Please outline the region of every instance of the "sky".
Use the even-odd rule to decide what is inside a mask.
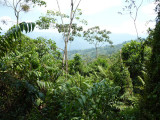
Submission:
[[[99,26],[100,26],[101,29],[105,29],[109,31],[114,35],[119,35],[120,37],[124,37],[124,39],[129,35],[133,36],[134,39],[136,35],[136,34],[133,21],[130,16],[130,15],[123,11],[124,6],[126,5],[125,0],[81,0],[80,6],[79,7],[82,11],[82,13],[81,18],[86,20],[89,24],[83,28],[86,29],[90,27]],[[149,27],[154,28],[155,24],[156,12],[155,14],[154,9],[156,4],[151,1],[153,0],[144,0],[143,4],[142,5],[139,10],[136,22],[139,35],[141,37],[147,36],[147,30]],[[27,13],[21,12],[20,15],[20,20],[21,22],[25,21],[30,22],[30,21],[34,22],[39,19],[39,16],[44,15],[45,15],[46,11],[49,10],[58,10],[56,0],[45,0],[47,3],[47,7],[37,7],[33,8]],[[12,25],[16,22],[16,19],[13,12],[12,8],[9,8],[1,4],[0,7],[0,27],[2,27],[4,31],[8,29]],[[63,13],[69,13],[70,5],[70,0],[58,0],[60,5],[61,11]],[[56,32],[57,31],[51,29],[49,30],[39,30],[38,28],[33,32],[44,32],[48,33],[52,32]],[[2,23],[3,20],[7,20],[8,25],[2,24]],[[135,4],[139,5],[141,0],[137,0]],[[76,5],[79,0],[75,0]],[[122,12],[124,14],[118,14],[118,12]],[[127,38],[128,39],[133,39],[131,38]]]

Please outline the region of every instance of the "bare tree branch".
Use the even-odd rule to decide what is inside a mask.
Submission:
[[[139,10],[143,3],[143,0],[141,0],[141,2],[138,7],[133,0],[132,0],[132,4],[133,4],[136,10],[135,15],[134,17],[132,14],[131,8],[130,11],[130,16],[133,20],[135,29],[136,31],[137,38],[138,40],[139,36],[136,22],[138,15]]]

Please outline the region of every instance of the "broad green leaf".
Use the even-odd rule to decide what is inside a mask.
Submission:
[[[24,24],[22,23],[19,24],[19,25],[22,32],[23,32],[24,28]]]
[[[92,90],[90,88],[88,91],[88,95],[91,96],[92,94]]]
[[[83,102],[82,99],[78,98],[79,103],[83,106]]]
[[[32,23],[32,32],[34,29],[36,24],[34,23]]]
[[[83,101],[84,105],[86,101],[86,97],[83,95],[81,95],[81,97]]]
[[[88,87],[90,87],[90,85],[88,83],[84,82],[82,83],[84,84]]]
[[[31,29],[32,24],[30,23],[28,23],[28,30],[30,33]]]
[[[27,23],[23,22],[24,27],[26,34],[28,32],[28,28]]]

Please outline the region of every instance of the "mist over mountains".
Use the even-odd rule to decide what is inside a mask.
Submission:
[[[64,43],[62,35],[58,33],[46,32],[45,33],[41,32],[34,32],[26,34],[28,36],[35,39],[35,38],[39,37],[43,37],[47,39],[51,39],[55,41],[58,47],[63,49],[64,47]],[[81,37],[75,37],[74,41],[73,42],[69,42],[68,48],[69,52],[71,50],[82,50],[87,49],[94,48],[94,45],[90,44],[86,41],[85,41],[83,37],[79,38]],[[128,34],[110,34],[112,35],[108,35],[110,36],[110,40],[114,41],[113,42],[113,46],[114,45],[120,44],[126,41],[135,40],[136,38],[136,36]],[[108,45],[107,43],[102,46]]]
[[[38,37],[43,37],[47,39],[51,39],[55,41],[57,46],[62,49],[64,48],[64,41],[62,35],[63,34],[48,32],[40,32],[35,31],[33,32],[25,34],[31,38],[36,39]],[[68,47],[68,51],[75,50],[82,50],[87,49],[94,48],[94,45],[93,44],[89,44],[89,42],[88,42],[82,37],[75,37],[74,41],[70,42],[69,41]],[[112,39],[113,45],[121,44],[121,43],[133,40],[136,40],[136,35],[132,35],[123,33],[124,34],[120,33],[119,34],[117,33],[113,33],[109,35],[110,39],[111,41]],[[108,45],[110,44],[106,43],[101,47],[103,47],[107,45]],[[146,36],[144,35],[140,37],[146,38]],[[4,34],[4,32],[0,33],[3,34]]]

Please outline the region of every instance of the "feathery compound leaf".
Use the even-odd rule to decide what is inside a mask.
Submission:
[[[17,25],[15,25],[8,30],[3,37],[2,35],[1,38],[0,45],[1,43],[0,49],[1,49],[6,52],[9,50],[14,50],[16,48],[17,42],[16,44],[14,43],[18,40],[16,39],[20,40],[21,39],[17,39],[21,37],[21,31],[22,33],[24,29],[26,32],[27,34],[27,32],[31,32],[31,30],[33,30],[35,26],[35,23],[27,23],[23,22]]]
[[[6,38],[9,37],[13,38],[12,37],[16,38],[15,39],[21,35],[21,31],[22,33],[24,29],[26,33],[29,32],[33,31],[35,26],[35,23],[29,23],[23,22],[18,25],[11,27],[8,31],[8,33],[7,31],[4,37]]]
[[[103,68],[101,67],[103,66],[98,66],[98,68],[101,74],[103,74],[106,78],[107,76]]]

